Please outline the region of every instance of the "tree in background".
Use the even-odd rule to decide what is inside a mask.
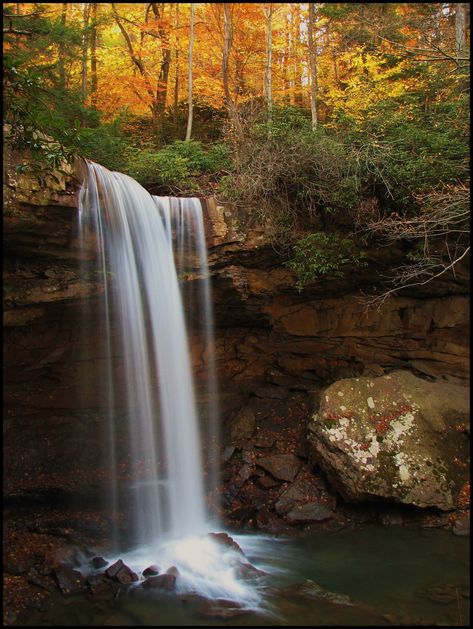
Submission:
[[[193,98],[192,94],[193,86],[192,67],[193,61],[193,51],[194,29],[194,14],[195,6],[193,2],[191,5],[190,37],[189,46],[189,57],[188,63],[189,71],[188,94],[188,119],[186,133],[186,141],[190,140],[191,136],[192,129],[193,113]]]

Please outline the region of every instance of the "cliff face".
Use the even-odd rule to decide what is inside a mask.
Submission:
[[[444,377],[459,383],[468,377],[468,293],[467,268],[462,269],[455,279],[442,280],[410,295],[388,299],[379,310],[367,307],[364,297],[396,256],[396,251],[386,249],[369,252],[369,267],[347,273],[343,279],[323,279],[299,293],[292,272],[284,268],[262,229],[248,226],[247,218],[232,208],[219,206],[211,199],[204,204],[216,323],[216,351],[227,462],[228,507],[233,513],[249,504],[257,511],[265,502],[275,476],[260,466],[255,470],[252,455],[287,453],[293,447],[299,454],[304,471],[310,473],[314,466],[307,451],[305,428],[311,412],[316,409],[320,388],[342,378],[364,375],[378,376],[395,369],[408,369],[423,377]],[[83,331],[81,324],[84,303],[93,310],[102,287],[94,275],[83,278],[80,261],[91,256],[91,247],[80,250],[77,237],[77,184],[64,179],[41,188],[30,178],[13,176],[9,159],[4,179],[6,206],[4,219],[5,393],[5,488],[8,496],[48,489],[78,490],[97,486],[103,476],[101,448],[98,441],[106,404],[97,387],[105,354],[104,341],[99,327]],[[198,382],[205,376],[202,365],[202,348],[194,341],[191,349]],[[259,527],[271,526],[271,518],[262,514]],[[235,437],[239,421],[247,441]],[[250,419],[241,424],[242,408]],[[240,480],[236,491],[232,484],[236,474]],[[83,395],[84,378],[90,395]]]
[[[369,251],[367,268],[348,270],[342,279],[322,279],[309,286],[300,294],[294,287],[294,275],[286,269],[261,232],[254,229],[243,235],[231,223],[226,234],[210,240],[210,259],[212,267],[217,320],[234,335],[240,330],[247,330],[231,354],[241,378],[251,378],[251,364],[255,365],[266,379],[271,379],[271,371],[280,371],[289,381],[310,379],[327,383],[341,377],[362,374],[365,370],[377,373],[398,368],[407,368],[424,376],[466,379],[468,375],[468,268],[462,268],[455,279],[446,278],[407,295],[395,296],[387,300],[378,308],[367,305],[369,294],[399,255],[397,251],[387,248]],[[219,214],[221,222],[229,210],[214,208],[208,216]]]

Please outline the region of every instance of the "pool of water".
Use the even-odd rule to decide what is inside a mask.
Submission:
[[[368,526],[357,530],[320,534],[297,540],[254,535],[232,534],[251,562],[268,574],[252,582],[261,602],[244,610],[208,605],[196,596],[133,588],[116,596],[92,597],[87,596],[57,597],[47,611],[35,613],[24,626],[316,626],[445,625],[469,625],[469,538],[455,536],[445,530],[396,527]]]

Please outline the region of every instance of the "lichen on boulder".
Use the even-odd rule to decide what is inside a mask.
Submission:
[[[356,502],[373,499],[382,499],[422,507],[434,507],[446,511],[456,509],[458,496],[467,477],[468,441],[462,427],[469,418],[469,392],[468,388],[441,381],[431,382],[421,379],[406,371],[398,371],[376,378],[355,378],[341,380],[330,385],[322,394],[320,408],[309,424],[309,437],[313,459],[326,473],[330,482],[347,501]]]

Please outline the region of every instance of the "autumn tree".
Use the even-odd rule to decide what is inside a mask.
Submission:
[[[131,20],[119,14],[115,3],[111,4],[113,16],[123,36],[131,62],[140,75],[145,91],[145,96],[135,87],[134,92],[138,98],[146,103],[151,112],[153,129],[158,136],[161,132],[166,103],[171,56],[171,50],[169,36],[168,23],[165,15],[166,7],[165,3],[149,3],[146,8],[144,22]],[[157,74],[154,69],[156,65],[154,55],[146,60],[142,44],[145,36],[153,38],[154,42],[158,41],[160,60]],[[141,45],[137,47],[133,42],[134,38],[127,27],[125,27],[125,22],[139,28],[142,33]],[[153,45],[153,51],[156,55],[156,49]],[[154,17],[150,17],[151,11]]]
[[[190,36],[189,45],[188,67],[189,65],[188,98],[188,119],[186,133],[186,141],[190,140],[191,136],[192,129],[193,113],[193,97],[192,93],[193,89],[193,78],[192,74],[193,54],[194,28],[194,16],[195,4],[191,2]]]
[[[315,10],[314,3],[309,3],[308,41],[310,62],[310,101],[311,105],[312,127],[315,131],[317,125],[317,63],[316,58],[317,54],[316,49],[316,41],[314,41],[314,33],[316,26]]]
[[[272,2],[267,5],[263,3],[262,7],[266,22],[266,59],[264,79],[264,97],[266,101],[268,112],[268,119],[271,120],[272,100],[272,20],[274,8]]]

